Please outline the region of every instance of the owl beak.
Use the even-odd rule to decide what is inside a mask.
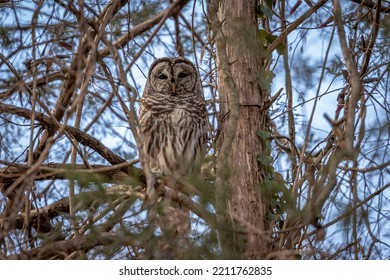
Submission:
[[[176,92],[176,85],[173,81],[171,84],[172,91],[174,95]]]

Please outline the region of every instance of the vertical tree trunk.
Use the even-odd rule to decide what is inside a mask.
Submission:
[[[221,32],[219,40],[224,40],[222,45],[217,38],[217,53],[219,65],[218,74],[219,79],[218,88],[222,100],[221,109],[222,113],[228,119],[234,117],[239,118],[235,124],[234,137],[229,148],[227,159],[229,191],[226,198],[227,209],[226,214],[233,223],[235,232],[242,232],[234,235],[234,242],[241,257],[248,259],[257,259],[264,258],[269,248],[269,234],[264,232],[268,230],[266,219],[267,206],[260,185],[264,176],[264,170],[257,158],[262,152],[261,138],[257,135],[257,130],[266,130],[267,110],[262,110],[266,93],[260,89],[260,81],[262,62],[262,49],[259,42],[256,9],[256,0],[222,0],[216,1],[211,5],[218,3],[218,15],[221,29],[214,28],[214,33]],[[225,70],[221,59],[228,59],[229,75],[234,84],[234,93],[227,79],[223,78],[226,73],[221,73]],[[224,142],[228,136],[229,121],[225,121],[223,124]],[[234,114],[234,110],[239,111]],[[226,56],[221,55],[223,52]]]

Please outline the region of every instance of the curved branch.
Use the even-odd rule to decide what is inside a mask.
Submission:
[[[144,199],[145,183],[140,186],[135,186],[119,184],[103,190],[100,189],[96,191],[84,192],[80,193],[75,196],[75,200],[82,202],[77,204],[77,211],[88,209],[90,206],[95,204],[99,200],[104,202],[118,198],[128,199],[136,197],[137,198]],[[189,197],[166,186],[160,185],[158,191],[162,193],[163,196],[168,198],[175,202],[179,203],[187,208],[210,225],[216,226],[216,218],[214,214],[210,212],[202,205],[194,201]],[[59,200],[54,203],[38,209],[32,209],[28,215],[30,225],[34,225],[42,221],[55,218],[64,213],[69,213],[69,198],[66,197]],[[13,228],[18,229],[22,229],[26,218],[26,213],[21,213],[15,218]],[[4,218],[0,220],[0,229],[5,222]]]
[[[341,215],[329,222],[321,226],[324,230],[325,229],[333,225],[349,216],[355,211],[359,208],[365,205],[371,200],[375,197],[382,193],[387,189],[390,188],[390,183],[388,183],[377,190],[363,200],[353,206],[347,210]],[[317,229],[316,229],[307,234],[307,238],[308,237],[315,235],[317,231]]]
[[[173,15],[178,13],[178,11],[182,9],[190,0],[177,0],[166,10],[158,14],[154,17],[141,23],[136,26],[131,30],[130,30],[116,41],[112,43],[112,46],[119,49],[124,47],[129,41],[133,39],[137,36],[149,30],[156,25],[165,17],[169,17]],[[109,46],[100,51],[99,55],[103,57],[107,56],[111,54]]]
[[[77,211],[86,210],[99,201],[107,203],[107,202],[120,197],[121,198],[139,197],[143,198],[143,194],[138,191],[142,191],[143,186],[135,187],[127,185],[115,185],[115,186],[102,190],[101,189],[94,191],[80,193],[74,196],[76,201],[81,203],[77,203]],[[49,220],[57,217],[63,214],[69,214],[69,197],[65,197],[45,207],[37,209],[33,209],[28,213],[29,225],[36,225],[43,221]],[[9,228],[18,229],[22,229],[26,220],[26,213],[21,213],[16,216],[12,225],[8,224]],[[11,222],[5,217],[0,218],[0,228],[3,228],[4,224]]]
[[[101,37],[99,30],[102,30],[114,16],[127,2],[126,0],[114,1],[116,0],[111,0],[105,7],[99,16],[93,20],[97,31],[90,27],[88,29],[80,40],[80,43],[67,72],[65,73],[59,96],[52,112],[55,119],[58,121],[62,120],[68,107],[72,106],[71,101],[76,91],[82,84],[83,77],[88,76],[94,69],[92,63],[86,64],[85,62],[90,55],[93,61],[96,57],[97,49],[97,44]],[[47,140],[57,132],[49,127],[42,136],[34,152],[34,156],[37,160],[45,148]]]
[[[300,24],[301,24],[313,14],[327,2],[329,1],[327,0],[320,0],[319,2],[310,8],[300,17],[289,25],[277,38],[273,43],[269,45],[269,46],[264,53],[264,57],[268,57],[279,45],[283,43],[285,39],[291,32],[295,31]]]
[[[378,7],[378,0],[377,2],[370,0],[350,0],[350,1],[364,6],[368,8],[375,9],[377,9]],[[390,6],[381,6],[378,8],[379,12],[384,13],[390,13]]]
[[[132,240],[137,240],[130,237],[123,236],[123,234],[113,233],[102,233],[98,234],[95,233],[91,234],[77,237],[67,240],[58,241],[49,243],[40,247],[32,249],[29,251],[22,252],[19,254],[14,254],[6,257],[6,259],[11,260],[26,260],[33,259],[37,260],[54,259],[66,259],[70,255],[75,252],[80,250],[83,251],[88,251],[92,249],[97,246],[103,245],[118,244],[126,246],[132,246]]]
[[[11,85],[11,81],[9,81],[10,85],[7,85],[7,83],[3,83],[0,87],[4,88],[8,87],[6,91],[0,92],[0,100],[4,100],[8,99],[11,95],[17,93],[20,88],[25,86],[28,87],[32,87],[33,82],[29,82],[24,84],[20,81],[15,83]],[[45,86],[49,82],[55,81],[63,79],[65,69],[60,70],[62,71],[58,71],[42,77],[36,79],[36,86],[38,87]]]
[[[145,183],[142,175],[142,171],[132,165],[137,161],[133,161],[131,162],[126,162],[111,166],[99,165],[90,165],[87,167],[82,164],[63,164],[51,163],[42,165],[38,168],[36,176],[34,179],[35,181],[52,180],[63,180],[68,179],[69,175],[75,176],[96,175],[100,177],[105,181],[111,182],[116,181],[116,182],[124,180],[130,175],[143,184]],[[9,185],[31,167],[29,165],[13,163],[0,160],[0,164],[9,166],[5,168],[0,168],[0,191],[4,191],[3,187]],[[122,169],[129,167],[138,172],[132,172],[132,174],[124,172]]]
[[[345,154],[347,158],[351,158],[354,156],[355,152],[353,144],[354,142],[354,131],[355,111],[362,91],[362,87],[359,74],[357,70],[357,66],[352,57],[351,51],[348,47],[346,36],[344,28],[344,23],[342,19],[341,12],[341,8],[339,0],[333,0],[334,8],[333,6],[334,20],[338,32],[340,44],[348,73],[350,77],[350,81],[349,81],[351,88],[347,107],[345,117],[346,117],[344,134],[342,141],[342,149],[345,148]]]
[[[105,159],[110,163],[114,165],[126,162],[126,160],[113,152],[103,144],[97,139],[82,131],[71,126],[65,126],[65,131],[77,141],[85,146],[87,146],[94,150]],[[15,115],[22,117],[26,119],[30,119],[32,114],[31,110],[26,109],[18,107],[11,105],[0,103],[0,113],[7,113]],[[58,129],[59,125],[53,120],[42,113],[36,112],[35,115],[35,120],[37,121],[47,128],[54,130]]]

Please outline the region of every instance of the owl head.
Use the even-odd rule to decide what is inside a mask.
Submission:
[[[148,93],[158,93],[171,96],[182,96],[193,95],[200,87],[199,75],[193,63],[186,59],[181,57],[173,58],[164,57],[158,59],[153,62],[149,70],[147,86],[149,86]]]

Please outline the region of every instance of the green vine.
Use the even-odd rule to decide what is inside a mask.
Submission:
[[[265,176],[260,186],[262,193],[267,197],[269,205],[269,210],[267,216],[267,220],[270,222],[275,222],[275,225],[282,229],[284,223],[283,214],[285,214],[288,207],[289,207],[291,199],[290,192],[286,186],[286,185],[281,174],[274,171],[273,163],[274,159],[271,154],[272,154],[272,138],[270,132],[258,130],[257,133],[261,140],[263,153],[259,155],[257,159],[264,168]]]

